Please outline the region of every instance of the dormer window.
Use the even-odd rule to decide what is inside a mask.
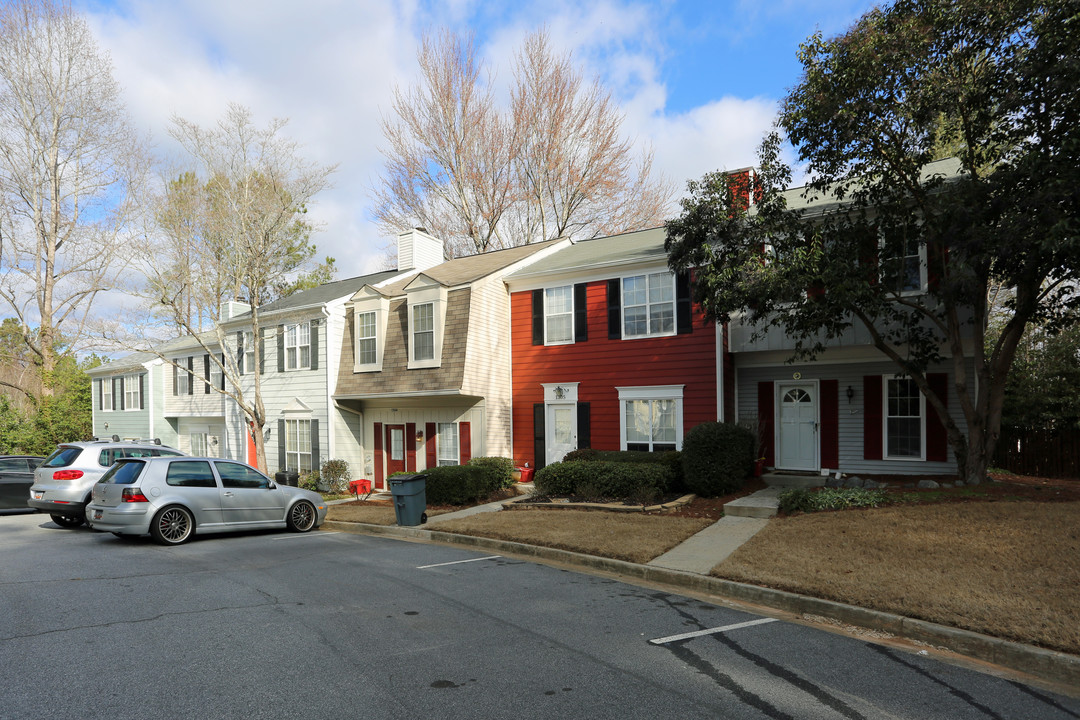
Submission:
[[[434,357],[434,330],[433,303],[426,303],[412,307],[412,359],[419,361],[431,361]]]
[[[355,294],[351,307],[353,311],[354,355],[353,372],[381,372],[389,311],[389,299],[366,289]]]
[[[377,361],[377,350],[376,311],[358,313],[356,322],[357,336],[356,363],[362,365],[374,365]]]

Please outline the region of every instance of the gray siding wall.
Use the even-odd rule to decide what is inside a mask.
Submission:
[[[757,401],[758,383],[764,381],[789,381],[797,371],[803,380],[838,379],[839,391],[839,469],[846,473],[889,474],[950,474],[956,472],[956,464],[949,449],[949,462],[938,462],[895,460],[863,460],[863,375],[895,375],[895,366],[888,361],[861,363],[802,363],[764,367],[739,367],[736,371],[737,398],[736,415],[739,420],[755,419],[758,415]],[[967,427],[952,383],[953,375],[949,366],[945,365],[931,371],[947,373],[949,382],[948,406],[950,415],[962,429]],[[850,404],[845,393],[848,386],[852,387],[855,394]],[[973,372],[973,367],[968,367],[969,374]]]
[[[100,399],[99,382],[112,383],[114,376],[95,377],[92,382],[93,431],[95,436],[108,437],[115,434],[122,439],[132,438],[143,439],[151,437],[150,422],[150,394],[153,388],[152,375],[146,372],[143,379],[143,392],[146,396],[143,403],[144,409],[120,409],[120,399],[114,395],[115,409],[100,409]],[[122,376],[128,381],[137,380],[137,373]],[[74,441],[80,438],[69,438]]]

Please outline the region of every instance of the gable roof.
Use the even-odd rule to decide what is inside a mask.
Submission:
[[[574,244],[509,275],[510,280],[574,271],[649,262],[667,263],[667,253],[664,248],[666,230],[663,226],[615,235],[578,241]]]
[[[556,244],[565,241],[557,239],[458,258],[424,270],[411,273],[407,276],[388,285],[376,289],[384,295],[390,297],[396,297],[404,294],[406,287],[421,274],[446,287],[455,287],[471,283],[514,264]]]
[[[260,315],[270,315],[292,310],[319,306],[339,298],[348,297],[364,286],[383,282],[399,274],[397,270],[387,270],[361,276],[326,283],[260,306],[259,311]],[[222,323],[224,325],[232,325],[240,321],[249,320],[251,315],[249,311],[237,315]]]

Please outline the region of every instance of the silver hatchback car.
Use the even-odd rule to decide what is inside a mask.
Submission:
[[[86,521],[95,530],[112,532],[118,536],[148,534],[161,545],[179,545],[196,533],[287,527],[294,532],[306,532],[322,524],[326,516],[326,505],[319,493],[288,486],[280,486],[248,465],[224,459],[180,457],[121,458],[94,486],[91,501],[86,507]]]

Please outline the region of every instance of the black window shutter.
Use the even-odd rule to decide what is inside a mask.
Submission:
[[[689,272],[681,272],[676,275],[676,320],[677,334],[687,334],[692,333],[692,313],[690,279]]]
[[[316,371],[319,367],[319,334],[318,330],[320,323],[318,319],[310,320],[310,368]]]
[[[584,283],[574,284],[573,294],[574,308],[574,336],[575,342],[586,342],[588,338],[587,293],[587,285]]]
[[[312,470],[317,471],[321,468],[320,457],[319,428],[319,420],[313,418],[310,422],[310,428],[311,436],[310,441]]]
[[[204,377],[205,381],[204,388],[204,394],[210,394],[211,390],[211,386],[209,381],[210,375],[210,368],[211,364],[210,355],[208,354],[204,356]]]
[[[532,345],[544,345],[544,292],[542,289],[532,290]]]
[[[119,395],[119,402],[120,410],[125,410],[124,383],[124,377],[114,379],[114,409],[117,402],[117,395]],[[115,392],[119,387],[119,393]]]
[[[284,325],[279,325],[277,328],[277,366],[278,372],[285,372],[285,340]]]
[[[103,404],[103,384],[104,380],[100,379],[94,381],[97,385],[98,409],[99,411],[104,409]]]
[[[146,374],[139,374],[139,402],[140,404],[139,409],[144,411],[145,407],[145,382]]]
[[[286,441],[285,420],[282,419],[278,421],[278,453],[279,467],[282,471],[286,470]]]
[[[220,389],[223,390],[225,389],[225,369],[225,355],[223,352],[220,357],[222,368],[221,378],[220,383]]]
[[[621,281],[617,279],[607,281],[608,325],[608,335],[609,339],[621,339],[622,335],[621,302]]]
[[[256,345],[258,349],[259,367],[259,374],[265,374],[265,340],[263,330],[261,327],[258,336],[258,341]]]
[[[590,403],[586,402],[579,402],[577,405],[578,443],[577,445],[578,449],[591,448],[590,411]]]
[[[188,378],[188,394],[193,396],[194,377],[193,373],[194,365],[194,359],[192,355],[187,358]]]
[[[238,371],[240,375],[243,375],[245,371],[244,366],[244,356],[243,337],[244,339],[243,331],[237,331],[237,339],[236,346],[237,350],[236,354]]]
[[[544,403],[534,403],[534,445],[535,465],[537,470],[546,466],[545,457],[546,450],[545,427],[545,407]]]

